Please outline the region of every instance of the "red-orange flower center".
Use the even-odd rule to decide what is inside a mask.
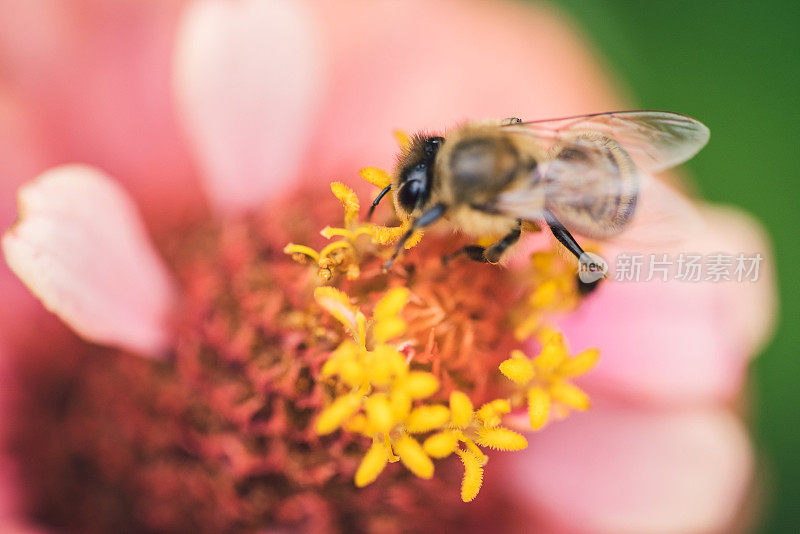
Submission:
[[[431,233],[388,274],[379,268],[385,259],[373,244],[360,249],[354,245],[359,238],[390,239],[395,229],[357,226],[357,207],[347,189],[338,189],[351,227],[323,231],[325,237],[347,233],[348,244],[318,258],[318,266],[303,265],[284,252],[286,242],[307,243],[311,255],[329,242],[317,233],[321,227],[340,218],[340,207],[310,192],[243,220],[209,224],[180,236],[166,251],[182,288],[183,298],[171,358],[162,363],[68,339],[63,345],[17,359],[15,371],[22,384],[10,446],[28,483],[25,496],[29,515],[46,525],[70,531],[210,532],[249,531],[286,525],[314,531],[424,531],[446,522],[450,528],[465,518],[457,489],[461,481],[463,501],[476,498],[487,458],[477,446],[514,450],[527,445],[523,437],[498,425],[509,404],[497,394],[518,395],[497,369],[516,344],[510,304],[521,303],[526,290],[507,269],[458,260],[443,267],[441,257],[456,248],[452,239]],[[385,466],[391,452],[362,425],[361,431],[337,431],[339,423],[322,433],[316,423],[341,389],[321,368],[349,335],[314,299],[315,288],[333,283],[368,314],[380,315],[376,305],[394,287],[404,287],[403,342],[386,350],[404,357],[409,369],[433,377],[437,389],[423,395],[441,406],[408,405],[402,425],[386,418],[386,447],[393,447],[409,471],[396,464]],[[445,458],[432,481],[428,479],[429,456]],[[360,403],[370,394],[369,381],[350,395]],[[406,431],[431,434],[424,447]],[[375,333],[381,343],[392,336]]]

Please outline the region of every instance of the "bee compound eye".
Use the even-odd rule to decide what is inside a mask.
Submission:
[[[444,142],[444,138],[438,136],[436,137],[430,137],[426,139],[425,144],[424,151],[425,149],[426,158],[431,159],[435,156],[440,147],[440,145]]]
[[[398,199],[400,204],[409,211],[414,211],[419,199],[424,192],[424,186],[422,181],[418,180],[409,180],[402,185],[398,192]]]

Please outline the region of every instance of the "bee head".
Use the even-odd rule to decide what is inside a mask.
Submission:
[[[396,173],[395,194],[395,201],[397,209],[408,216],[417,209],[426,205],[430,198],[433,177],[435,156],[444,141],[444,137],[434,136],[415,136],[410,145],[400,156]]]

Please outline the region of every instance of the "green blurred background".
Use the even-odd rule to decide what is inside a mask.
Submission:
[[[635,99],[637,107],[680,111],[700,119],[712,128],[711,144],[687,165],[701,194],[709,200],[740,206],[754,214],[767,226],[775,247],[781,307],[778,327],[773,340],[752,366],[751,382],[755,404],[752,426],[765,469],[767,501],[760,533],[800,533],[800,366],[798,320],[800,305],[800,282],[791,274],[795,265],[800,265],[800,134],[800,3],[796,1],[728,2],[718,1],[554,0],[556,4],[573,17]]]

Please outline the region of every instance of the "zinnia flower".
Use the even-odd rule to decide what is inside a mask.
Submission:
[[[256,530],[292,526],[323,530],[479,529],[484,526],[571,532],[724,532],[735,521],[754,469],[752,448],[734,408],[748,359],[764,340],[773,314],[770,272],[753,284],[604,283],[574,311],[521,281],[527,255],[512,269],[460,263],[443,270],[438,258],[453,243],[431,231],[392,276],[380,272],[377,258],[392,229],[358,226],[356,170],[366,166],[389,167],[392,130],[438,129],[461,118],[556,116],[623,108],[600,66],[560,17],[542,8],[474,2],[322,3],[205,0],[154,7],[131,1],[119,11],[89,0],[64,13],[32,2],[9,3],[17,21],[31,19],[38,34],[3,33],[12,76],[1,94],[15,120],[6,132],[16,176],[31,177],[45,165],[76,160],[93,164],[54,167],[19,189],[19,218],[2,240],[7,262],[35,296],[83,341],[46,318],[8,278],[0,352],[0,433],[8,452],[0,456],[0,517],[6,529],[186,531]],[[754,222],[731,210],[702,206],[682,250],[762,253],[769,260],[763,236]],[[562,337],[536,325],[537,339],[520,345],[505,303],[526,295],[538,311],[552,305]],[[504,374],[509,399],[524,402],[522,424],[543,430],[523,436],[512,428],[511,402],[493,395]],[[576,411],[588,406],[573,377],[594,403],[590,412],[552,422],[550,403]],[[172,79],[177,112],[170,107],[167,57],[174,41]],[[299,265],[283,252],[288,242],[309,248],[287,250],[316,264]],[[180,116],[188,141],[184,146],[173,121]],[[333,178],[356,187],[333,186],[339,204],[327,188]],[[200,207],[201,183],[214,215]],[[347,244],[323,254],[330,238]],[[559,277],[534,263],[535,275]]]

